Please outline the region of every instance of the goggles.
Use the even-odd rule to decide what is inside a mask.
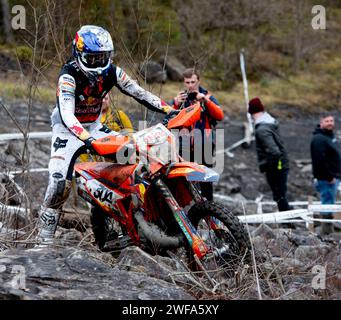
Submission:
[[[107,52],[93,53],[86,53],[82,52],[80,56],[81,56],[82,63],[83,63],[85,67],[90,68],[102,68],[108,65],[110,58],[111,60],[112,55],[112,51],[105,51]]]

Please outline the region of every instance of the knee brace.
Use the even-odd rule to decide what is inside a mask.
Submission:
[[[68,195],[71,188],[71,182],[70,180],[66,180],[60,172],[54,172],[50,177],[48,187],[45,195],[44,204],[45,207],[55,209],[60,209],[68,198]]]

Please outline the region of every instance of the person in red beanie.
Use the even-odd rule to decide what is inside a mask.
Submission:
[[[289,169],[289,161],[288,156],[279,132],[279,125],[278,121],[265,111],[265,108],[260,99],[257,97],[249,101],[248,111],[254,120],[255,128],[256,148],[259,168],[262,173],[265,173],[266,179],[272,191],[274,201],[277,201],[278,211],[286,211],[292,209],[287,200],[287,180]]]

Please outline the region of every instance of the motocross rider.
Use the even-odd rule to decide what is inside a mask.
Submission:
[[[96,139],[108,135],[118,135],[117,132],[112,131],[100,122],[102,103],[104,97],[114,85],[123,93],[132,97],[141,104],[152,110],[167,114],[174,110],[158,97],[145,90],[134,81],[119,67],[111,63],[114,50],[112,39],[108,31],[101,27],[90,25],[84,25],[76,34],[73,44],[73,57],[64,64],[60,72],[57,89],[57,101],[51,117],[52,134],[51,153],[49,164],[49,180],[43,204],[39,212],[38,232],[37,239],[40,244],[52,244],[59,219],[61,209],[67,198],[70,190],[74,163],[78,156],[85,151],[94,152],[92,142]]]

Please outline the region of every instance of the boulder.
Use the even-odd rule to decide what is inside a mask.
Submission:
[[[269,260],[261,266],[266,270],[267,273],[274,271],[274,267],[277,269],[278,273],[284,275],[297,273],[304,272],[306,271],[306,267],[305,264],[296,259],[290,258],[277,257],[273,257],[272,260],[272,264]]]
[[[147,83],[165,83],[167,79],[167,74],[166,72],[160,64],[154,61],[147,61],[140,64],[139,69],[140,72],[142,77],[144,78]]]
[[[161,65],[165,65],[165,68],[167,73],[167,77],[172,81],[183,81],[183,72],[184,72],[186,68],[176,57],[172,56],[168,56],[166,57],[161,57],[159,61]]]
[[[142,272],[147,274],[152,277],[153,277],[167,281],[172,281],[171,274],[176,271],[177,267],[175,261],[171,259],[167,258],[162,258],[158,256],[152,256],[147,253],[134,245],[123,250],[117,260],[117,264],[120,269],[124,270],[128,270],[136,272]]]
[[[315,264],[323,263],[325,261],[325,257],[329,251],[330,249],[328,245],[319,245],[315,246],[309,245],[301,245],[296,249],[294,254],[295,258],[296,259],[301,260],[299,261]]]
[[[272,256],[277,257],[282,257],[288,255],[292,255],[294,252],[296,248],[288,239],[286,236],[282,236],[275,239],[271,239],[269,240],[267,245]]]
[[[303,245],[309,245],[313,246],[320,245],[322,244],[321,240],[314,234],[292,234],[288,236],[289,240],[294,244],[298,246]]]
[[[268,239],[273,239],[275,238],[275,234],[272,228],[270,227],[266,224],[262,224],[260,225],[250,234],[254,237],[260,236],[265,238]]]
[[[296,284],[292,284],[285,294],[280,297],[281,300],[312,300],[313,298],[314,297],[303,289],[301,284],[299,283],[294,283]]]
[[[187,290],[191,290],[195,284],[196,279],[194,279],[192,273],[191,275],[186,267],[180,262],[180,258],[174,258],[174,259],[157,255],[152,256],[135,246],[131,246],[123,250],[117,260],[117,267],[122,270],[132,271],[142,273],[154,278],[163,280],[171,283],[175,283]],[[186,259],[182,260],[186,263]]]
[[[0,285],[0,299],[59,299],[82,300],[94,299],[145,300],[160,300],[169,299],[174,300],[193,299],[193,297],[177,286],[168,282],[140,273],[121,270],[117,267],[113,267],[102,258],[102,254],[95,251],[87,251],[75,248],[60,248],[37,248],[25,250],[8,250],[0,253],[1,278]]]

